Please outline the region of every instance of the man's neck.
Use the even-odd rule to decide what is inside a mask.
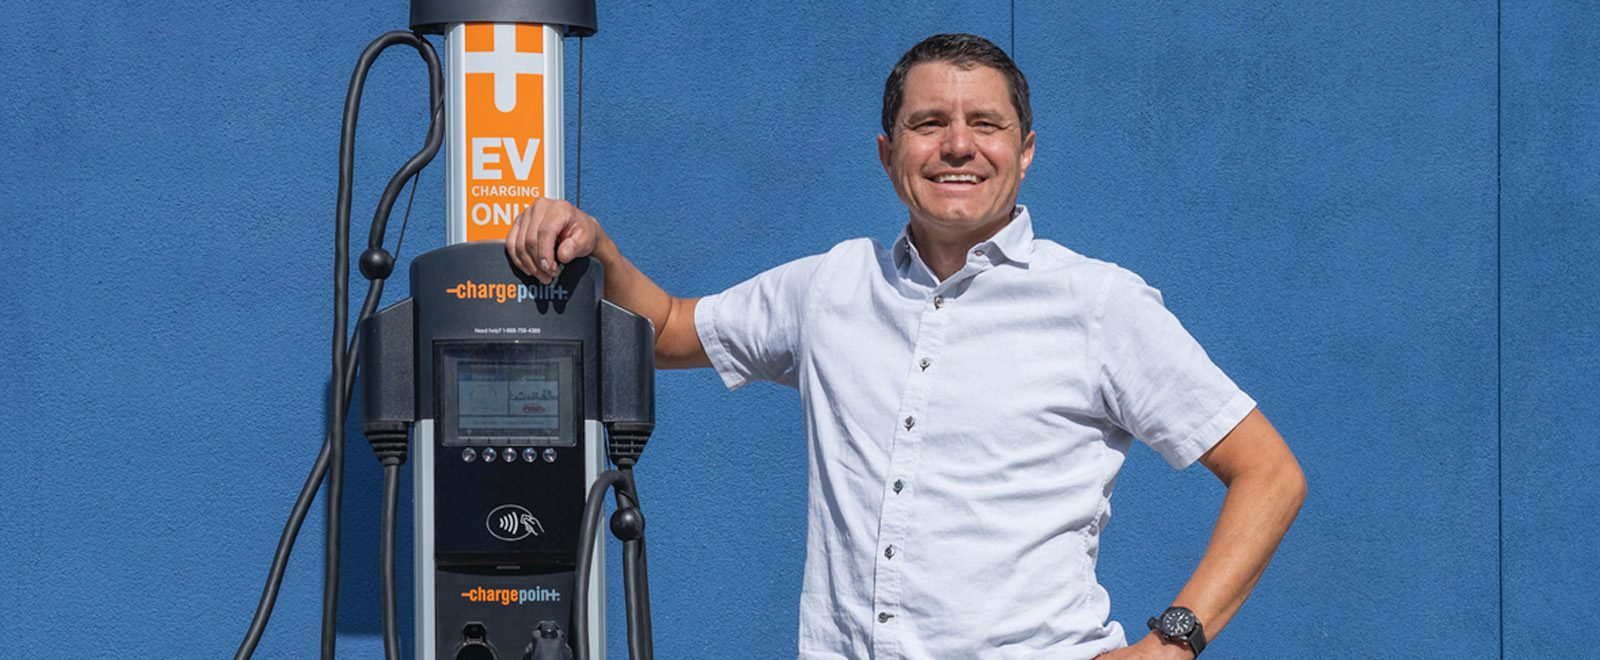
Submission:
[[[942,282],[965,267],[968,252],[976,245],[990,239],[1001,231],[1011,221],[1012,217],[1005,217],[978,227],[967,233],[946,233],[912,222],[908,228],[908,236],[921,259],[938,281]]]

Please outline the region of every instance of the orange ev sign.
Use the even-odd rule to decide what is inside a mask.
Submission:
[[[516,215],[545,192],[544,105],[544,76],[546,71],[543,27],[535,24],[469,24],[464,26],[463,96],[464,142],[466,149],[465,187],[466,241],[504,239]]]

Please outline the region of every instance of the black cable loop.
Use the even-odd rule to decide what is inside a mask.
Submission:
[[[578,547],[573,604],[573,634],[571,639],[576,660],[589,660],[588,631],[589,627],[587,602],[589,595],[589,586],[593,570],[593,556],[598,536],[599,519],[603,509],[606,490],[626,481],[625,475],[616,470],[609,470],[599,475],[588,491],[580,524],[581,535]]]
[[[612,490],[616,498],[618,512],[631,508],[639,517],[639,500],[631,468],[609,470],[598,476],[588,491],[580,524],[580,533],[574,589],[572,643],[575,660],[590,660],[588,611],[589,585],[593,571],[593,555],[599,535],[599,519],[604,507],[606,490]],[[653,654],[650,631],[645,543],[641,527],[634,537],[623,539],[624,587],[630,656],[636,660],[650,660]]]
[[[417,50],[428,66],[430,85],[430,127],[423,149],[411,157],[391,179],[380,199],[369,235],[369,246],[375,237],[380,245],[389,213],[407,178],[423,167],[436,153],[443,140],[442,113],[442,68],[431,44],[419,35],[405,31],[391,31],[379,36],[364,49],[352,74],[345,105],[340,144],[340,180],[336,213],[335,302],[333,374],[337,377],[344,373],[346,362],[352,361],[352,355],[341,353],[345,346],[348,325],[349,232],[354,163],[354,148],[361,96],[366,78],[378,56],[390,46],[404,44]],[[335,388],[335,396],[330,403],[330,426],[332,447],[328,484],[321,655],[324,660],[334,660],[336,642],[343,469],[344,429],[350,398],[343,393],[344,388]],[[381,291],[381,278],[373,280],[373,286]],[[364,306],[360,320],[372,313]]]
[[[320,488],[327,473],[331,450],[331,438],[325,435],[319,454],[296,500],[276,548],[266,584],[246,636],[235,655],[236,660],[240,660],[251,657],[258,645],[275,605],[285,571],[299,532],[316,493]],[[359,353],[360,341],[359,335],[351,340],[350,349],[351,353]],[[353,365],[346,381],[353,387]]]
[[[380,247],[390,211],[406,180],[415,176],[436,154],[443,142],[443,77],[437,54],[427,39],[408,31],[390,31],[373,40],[361,53],[348,88],[341,131],[338,197],[336,207],[335,268],[335,297],[330,414],[322,448],[286,522],[251,625],[234,658],[238,659],[252,656],[271,616],[289,557],[316,491],[326,481],[328,488],[328,511],[324,576],[324,602],[321,648],[323,658],[333,658],[337,612],[344,429],[353,387],[360,337],[348,338],[349,220],[354,163],[354,142],[361,95],[366,77],[378,55],[389,46],[404,44],[417,50],[428,66],[430,86],[430,125],[423,149],[412,156],[392,178],[381,197],[370,235]],[[357,321],[362,322],[376,311],[384,286],[384,275],[372,278]],[[386,635],[397,628],[392,620],[385,622]],[[392,636],[397,649],[398,633]],[[392,640],[386,639],[386,651]]]

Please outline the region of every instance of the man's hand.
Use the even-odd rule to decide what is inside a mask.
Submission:
[[[624,257],[596,219],[563,200],[536,198],[533,204],[518,215],[506,239],[506,252],[514,267],[548,285],[559,276],[562,266],[582,257],[593,257],[604,269],[604,298],[652,321],[656,334],[655,351],[656,367],[666,369],[711,366],[694,325],[694,311],[697,299],[676,299],[656,285]]]
[[[1095,660],[1192,660],[1196,656],[1188,646],[1177,642],[1170,642],[1151,632],[1137,643],[1131,646],[1111,651],[1097,656]]]
[[[564,200],[556,200],[540,197],[518,215],[506,240],[506,250],[513,264],[525,273],[547,285],[559,275],[561,266],[574,260],[592,254],[603,236],[603,230],[595,219]]]

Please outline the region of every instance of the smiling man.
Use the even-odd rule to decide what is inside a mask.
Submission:
[[[916,45],[901,58],[886,81],[878,155],[910,217],[899,238],[887,248],[865,238],[843,242],[828,252],[779,266],[719,294],[700,299],[672,298],[627,261],[594,219],[562,201],[541,200],[518,218],[506,245],[516,266],[546,282],[569,260],[592,254],[606,269],[606,297],[654,321],[658,365],[667,368],[713,366],[730,389],[762,379],[797,388],[806,420],[809,466],[808,533],[799,640],[801,658],[1191,658],[1235,616],[1304,500],[1305,481],[1291,452],[1251,399],[1217,368],[1161,302],[1160,294],[1133,273],[1034,236],[1029,211],[1015,202],[1036,148],[1026,79],[1002,49],[973,35],[936,35]],[[1150,632],[1130,647],[1121,624],[1109,620],[1109,596],[1094,577],[1114,480],[1135,437],[1152,447],[1177,469],[1200,461],[1228,488],[1207,549],[1168,609],[1149,619]],[[1172,512],[1200,522],[1210,518],[1195,505],[1175,501]]]

